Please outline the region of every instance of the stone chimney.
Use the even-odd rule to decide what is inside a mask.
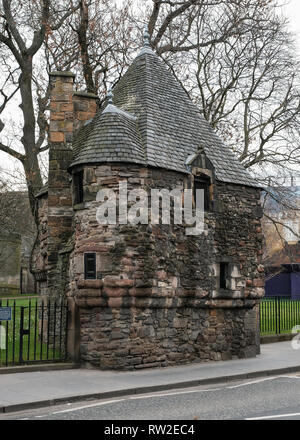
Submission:
[[[85,122],[91,119],[95,116],[98,109],[99,100],[98,96],[91,93],[81,92],[74,92],[73,96],[74,112],[74,134],[78,131]]]
[[[50,297],[64,296],[68,270],[68,258],[64,258],[66,245],[72,236],[73,230],[73,215],[71,178],[68,169],[73,160],[72,145],[74,133],[88,120],[94,117],[98,109],[98,96],[83,92],[73,92],[75,75],[70,72],[51,72],[50,77],[50,84],[51,94],[50,98],[49,163],[48,196],[48,293]]]
[[[72,223],[73,219],[72,198],[70,176],[68,172],[68,168],[72,161],[72,146],[74,123],[73,100],[73,87],[75,75],[70,72],[54,72],[50,74],[51,99],[50,104],[50,125],[49,142],[50,140],[49,161],[48,198],[48,294],[52,297],[60,296],[64,295],[64,288],[63,281],[65,276],[67,276],[67,268],[62,266],[60,259],[60,253],[63,249],[70,238],[72,233]]]

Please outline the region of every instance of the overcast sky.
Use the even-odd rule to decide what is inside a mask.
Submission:
[[[284,12],[287,17],[288,17],[290,24],[290,28],[292,32],[296,33],[297,37],[298,44],[298,48],[300,51],[300,0],[290,0],[290,1],[288,5],[284,7]]]
[[[300,55],[300,0],[286,0],[287,5],[283,7],[283,14],[288,18],[289,22],[289,29],[294,33],[296,37],[297,47],[299,55]],[[11,170],[15,169],[16,165],[19,162],[9,158],[5,153],[0,153],[0,168],[5,169]]]

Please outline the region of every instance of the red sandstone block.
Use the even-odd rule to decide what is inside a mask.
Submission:
[[[51,116],[51,121],[64,121],[65,119],[65,113],[63,112],[56,112],[52,111]]]
[[[71,103],[59,103],[59,107],[58,107],[60,112],[73,112],[73,104]]]
[[[65,140],[65,138],[64,133],[58,132],[50,132],[50,142],[64,142]]]
[[[76,298],[75,296],[75,302],[77,306],[81,308],[100,307],[106,306],[106,300],[105,300],[102,298]]]
[[[104,286],[115,287],[133,287],[134,285],[134,280],[127,279],[123,279],[108,277],[107,277],[103,279],[103,282]]]
[[[253,282],[253,286],[256,287],[264,287],[265,283],[264,279],[261,279],[257,278],[259,279],[254,279]]]
[[[102,288],[103,284],[103,281],[101,280],[79,280],[77,283],[77,287],[80,289],[88,288],[89,289],[98,289]]]
[[[122,288],[104,287],[103,290],[103,294],[109,297],[121,297],[127,295],[127,291],[128,292],[126,288]]]
[[[59,112],[60,108],[60,103],[53,101],[51,101],[50,104],[50,108],[51,112]]]
[[[88,110],[91,114],[95,115],[97,111],[98,108],[97,103],[96,101],[89,101],[89,106]]]
[[[70,94],[66,93],[53,93],[52,100],[58,102],[69,102],[71,101],[70,96]]]
[[[49,206],[57,206],[59,203],[59,197],[54,195],[48,195],[48,202]]]
[[[122,298],[118,297],[120,298],[109,298],[108,301],[108,307],[113,308],[118,308],[122,307]]]
[[[152,289],[150,288],[131,288],[133,289],[129,289],[129,292],[130,296],[150,296],[152,293]]]
[[[84,289],[80,289],[76,296],[78,297],[76,298],[91,298],[100,297],[101,295],[101,288],[96,289],[90,288],[91,289],[86,288]]]

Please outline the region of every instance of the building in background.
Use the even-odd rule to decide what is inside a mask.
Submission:
[[[274,198],[269,197],[265,207],[265,212],[270,218],[265,217],[263,224],[265,239],[265,245],[264,262],[266,274],[266,296],[287,297],[294,299],[300,299],[300,186],[287,186],[270,190]]]
[[[31,214],[27,193],[15,191],[4,191],[0,193],[0,293],[9,295],[23,293],[29,294],[35,293],[35,280],[30,271],[30,262],[32,249],[36,235],[36,230],[33,218]]]

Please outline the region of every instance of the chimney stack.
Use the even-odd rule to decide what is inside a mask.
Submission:
[[[74,110],[74,134],[81,128],[83,124],[89,120],[93,119],[97,112],[99,103],[99,97],[91,93],[81,92],[74,92],[73,96]]]
[[[98,109],[99,96],[83,92],[73,92],[75,75],[70,72],[51,72],[50,77],[51,98],[50,99],[49,164],[48,197],[48,295],[52,297],[63,295],[65,288],[64,282],[67,278],[68,269],[67,264],[68,259],[63,257],[67,243],[72,236],[73,230],[73,215],[71,178],[68,169],[73,160],[72,144],[74,133],[82,127],[84,123],[94,117]]]
[[[73,215],[71,185],[68,170],[73,158],[72,153],[72,147],[74,124],[73,97],[73,87],[75,75],[70,72],[54,72],[50,74],[51,99],[50,103],[49,164],[48,197],[48,295],[52,297],[60,296],[64,294],[64,287],[62,280],[66,278],[68,269],[60,259],[61,257],[60,253],[72,235],[72,227]]]

